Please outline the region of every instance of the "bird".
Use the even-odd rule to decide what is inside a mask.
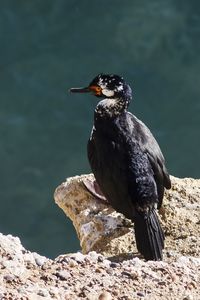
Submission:
[[[132,90],[129,84],[120,76],[113,74],[105,74],[101,73],[95,77],[87,87],[69,89],[73,93],[90,93],[100,99],[94,111],[94,122],[90,137],[87,146],[88,159],[93,173],[97,183],[102,193],[114,209],[129,219],[134,223],[134,229],[137,251],[141,253],[145,260],[152,260],[157,261],[163,259],[164,239],[164,233],[158,217],[157,210],[161,208],[165,189],[171,189],[171,184],[170,177],[167,170],[164,157],[158,144],[152,133],[146,125],[128,110],[129,105],[132,99]]]

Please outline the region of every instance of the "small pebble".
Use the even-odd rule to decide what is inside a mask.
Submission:
[[[114,270],[111,268],[107,269],[106,271],[109,275],[113,275],[114,274]]]
[[[4,276],[4,280],[8,282],[11,282],[15,280],[15,276],[13,275],[8,275],[10,274]]]
[[[109,268],[110,266],[110,261],[108,259],[104,259],[102,263],[102,264],[105,268]]]
[[[142,292],[137,292],[137,296],[141,297],[145,297],[145,294]]]
[[[33,254],[34,260],[35,258],[35,262],[38,266],[42,266],[48,259],[45,257],[38,254],[34,252]]]
[[[194,236],[189,237],[191,238],[191,242],[197,242],[197,238]]]
[[[83,263],[85,260],[85,255],[84,255],[80,252],[78,252],[71,256],[71,259],[73,259],[78,263]]]
[[[88,257],[90,257],[90,259],[94,262],[98,261],[99,254],[97,252],[93,251],[92,251],[88,253]]]
[[[78,265],[78,264],[75,260],[71,259],[70,258],[69,265],[70,267],[74,267]]]
[[[47,264],[43,264],[41,267],[41,269],[45,271],[46,270],[48,269],[48,265]]]
[[[95,273],[102,273],[103,270],[99,268],[96,268],[95,271]]]
[[[166,285],[166,282],[164,281],[159,281],[158,284],[161,285]]]
[[[183,300],[193,300],[193,296],[191,294],[187,294],[189,295],[184,296]]]
[[[118,290],[113,289],[113,291],[112,292],[114,296],[118,296],[119,294]]]
[[[132,274],[129,272],[125,271],[124,270],[121,274],[127,277],[131,277],[132,279]]]
[[[112,296],[111,295],[109,292],[104,292],[100,294],[98,300],[112,300]]]
[[[103,262],[104,261],[104,257],[100,255],[98,257],[98,262]]]
[[[114,262],[111,262],[110,265],[110,267],[115,268],[119,266],[119,264]]]
[[[56,276],[60,278],[58,279],[64,280],[68,280],[70,276],[71,276],[69,272],[65,270],[63,270],[58,272],[57,271]]]
[[[49,296],[49,292],[45,289],[42,289],[40,290],[36,293],[40,296],[44,297],[48,297]]]

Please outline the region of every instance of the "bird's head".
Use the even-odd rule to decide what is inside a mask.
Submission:
[[[91,93],[96,96],[98,97],[102,97],[110,99],[123,99],[129,102],[131,100],[132,92],[130,87],[125,82],[123,78],[117,75],[113,75],[113,74],[109,75],[103,74],[98,74],[87,87],[83,88],[71,88],[70,91],[74,93]]]

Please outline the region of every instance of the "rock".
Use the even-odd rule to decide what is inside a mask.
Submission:
[[[42,266],[48,259],[46,257],[42,256],[37,253],[33,252],[33,256],[35,260],[35,262],[38,266]]]
[[[28,275],[28,271],[26,267],[27,262],[32,262],[30,263],[35,264],[35,260],[33,258],[32,254],[28,257],[26,251],[22,246],[19,239],[19,238],[11,236],[13,235],[4,236],[4,235],[0,233],[0,262],[3,267],[4,268],[8,270],[12,275],[22,278],[26,277]]]
[[[112,300],[112,297],[110,293],[108,292],[104,292],[100,294],[98,299],[101,300]]]
[[[66,280],[70,277],[70,273],[68,271],[64,270],[57,272],[56,275],[60,280]]]
[[[123,236],[120,242],[117,237],[124,235],[132,230],[131,222],[115,211],[107,203],[96,198],[88,192],[83,183],[83,179],[91,180],[95,180],[92,174],[88,175],[77,176],[67,179],[67,181],[58,187],[55,192],[55,201],[63,210],[68,217],[72,220],[79,238],[83,254],[93,250],[103,254],[107,252],[106,248],[109,248],[108,252],[110,252],[111,242],[112,240],[113,253],[118,254],[116,253],[118,246],[123,252],[127,248],[123,241]],[[119,241],[122,246],[116,245]]]
[[[72,221],[77,233],[83,253],[87,253],[94,250],[109,257],[115,257],[119,258],[124,256],[131,257],[130,254],[136,254],[137,250],[135,244],[133,229],[133,224],[122,215],[118,213],[102,199],[99,199],[90,193],[83,183],[86,182],[88,186],[92,185],[94,178],[92,174],[73,177],[69,178],[57,188],[54,195],[55,201],[59,206]],[[200,222],[200,180],[196,180],[191,178],[187,178],[181,179],[171,176],[172,185],[172,189],[166,192],[163,202],[163,206],[160,211],[160,215],[163,228],[165,232],[166,240],[165,244],[164,259],[172,259],[180,253],[186,255],[199,256],[200,252],[199,228]]]
[[[50,300],[50,297],[48,296],[50,296],[48,291],[45,289],[39,289],[39,292],[38,290],[37,295],[41,296],[45,298],[49,298]]]
[[[93,251],[86,255],[79,253],[60,255],[57,259],[51,260],[43,257],[44,262],[42,265],[35,262],[35,258],[40,256],[25,249],[21,244],[20,240],[11,236],[5,236],[0,233],[0,259],[1,263],[0,282],[0,299],[31,299],[29,300],[42,299],[72,300],[86,299],[90,300],[133,299],[144,298],[157,300],[174,299],[181,300],[200,299],[200,289],[199,285],[200,269],[200,258],[180,256],[178,259],[174,258],[173,262],[160,262],[151,261],[145,262],[137,257],[117,263],[109,260],[104,256]],[[22,267],[22,271],[16,275],[16,269]],[[12,260],[12,267],[7,263]],[[71,266],[72,262],[77,264]]]
[[[24,248],[18,238],[10,235],[6,236],[0,233],[0,299],[46,299],[69,300],[88,299],[92,300],[107,299],[149,299],[160,300],[171,299],[184,300],[200,299],[200,282],[199,234],[200,216],[199,212],[200,202],[200,180],[172,178],[172,189],[166,193],[163,208],[161,212],[161,220],[166,236],[166,244],[164,261],[144,261],[131,252],[136,251],[134,242],[132,224],[121,215],[115,212],[101,196],[101,201],[90,194],[83,184],[84,179],[93,181],[93,175],[84,175],[79,177],[70,178],[56,190],[55,195],[56,201],[72,219],[76,228],[84,253],[77,253],[62,255],[52,260],[29,251]],[[90,229],[94,228],[95,232]]]

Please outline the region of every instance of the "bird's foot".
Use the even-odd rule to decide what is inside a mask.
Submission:
[[[108,200],[107,199],[102,192],[97,182],[95,181],[97,180],[91,180],[86,178],[85,177],[82,181],[87,190],[96,198],[100,200],[105,204],[109,204]]]

